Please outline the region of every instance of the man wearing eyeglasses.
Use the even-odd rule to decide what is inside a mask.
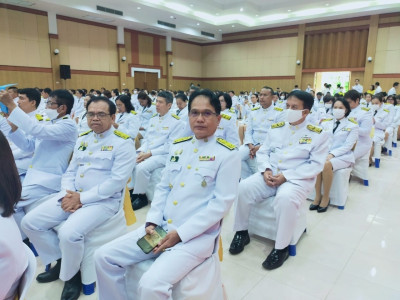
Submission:
[[[0,101],[8,107],[9,111],[9,115],[8,120],[12,128],[12,132],[8,136],[10,140],[14,143],[22,150],[28,152],[34,152],[31,164],[29,166],[22,187],[21,201],[18,204],[14,216],[19,226],[24,215],[27,206],[49,195],[60,191],[61,187],[61,177],[67,168],[70,157],[78,135],[75,123],[70,119],[69,114],[73,105],[73,97],[65,90],[56,90],[51,93],[47,106],[46,112],[52,121],[47,122],[42,119],[38,122],[29,117],[20,107],[17,107],[13,100],[7,92],[3,91],[0,92]],[[24,99],[23,94],[20,94],[21,99],[21,106]]]
[[[194,136],[180,138],[174,141],[169,151],[168,158],[162,178],[156,188],[155,195],[146,219],[146,224],[122,237],[111,242],[98,249],[95,253],[95,260],[100,300],[116,299],[128,299],[137,293],[137,299],[170,299],[174,285],[205,260],[211,256],[221,230],[221,220],[227,214],[237,195],[240,172],[240,157],[235,145],[215,136],[221,117],[221,105],[216,95],[207,90],[192,92],[188,105],[190,126]],[[137,291],[130,290],[130,284],[125,282],[125,274],[128,267],[142,261],[155,258],[155,261],[139,281]],[[168,233],[150,253],[146,254],[137,246],[137,241],[147,233],[151,235],[158,224]],[[202,279],[198,277],[197,286],[190,289],[190,294],[180,295],[181,299],[205,299],[204,295],[196,294],[199,290],[206,291],[211,287],[202,286]],[[223,299],[222,290],[219,286],[220,294],[214,299]]]
[[[105,97],[98,97],[90,100],[87,105],[87,117],[89,126],[91,130],[81,134],[76,143],[72,159],[66,173],[62,176],[61,191],[53,197],[26,215],[22,222],[22,227],[35,246],[44,265],[57,261],[56,265],[47,272],[42,273],[37,276],[37,281],[44,283],[54,281],[59,278],[65,282],[61,300],[78,299],[81,290],[80,267],[83,258],[85,235],[106,221],[118,212],[126,183],[131,175],[136,156],[133,140],[126,134],[115,129],[112,125],[115,120],[116,106]],[[52,229],[65,221],[57,233]]]
[[[149,204],[146,194],[146,191],[152,174],[154,170],[164,167],[170,146],[175,139],[179,137],[184,128],[184,124],[177,115],[170,112],[171,107],[173,102],[173,98],[172,94],[166,91],[161,91],[157,97],[156,107],[157,113],[150,120],[146,132],[145,138],[143,139],[141,147],[137,151],[138,154],[132,182],[134,186],[131,196],[132,206],[135,211]]]

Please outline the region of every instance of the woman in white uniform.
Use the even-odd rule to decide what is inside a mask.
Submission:
[[[320,213],[326,212],[329,204],[329,196],[333,178],[333,174],[336,170],[347,168],[354,165],[355,161],[354,157],[353,150],[358,138],[358,133],[359,127],[356,121],[352,119],[348,119],[351,109],[349,104],[344,98],[340,98],[334,101],[332,110],[334,118],[333,134],[330,147],[329,153],[325,163],[323,171],[318,175],[315,187],[316,191],[316,196],[314,201],[310,206],[310,210],[316,210]],[[303,143],[309,143],[308,138],[304,137],[298,142]],[[324,188],[324,195],[321,194],[322,184]]]
[[[20,232],[16,223],[13,217],[14,207],[21,197],[21,185],[18,173],[9,144],[4,136],[0,131],[0,299],[11,300],[17,295],[20,279],[28,265],[28,258]]]
[[[134,109],[132,105],[130,97],[126,95],[121,95],[116,100],[116,105],[118,112],[115,119],[115,123],[113,124],[114,128],[118,129],[118,130],[127,134],[134,140],[138,134],[140,125],[140,117]]]
[[[90,128],[88,124],[86,115],[87,113],[86,107],[87,103],[91,98],[91,96],[85,96],[84,99],[84,110],[81,114],[77,119],[77,123],[78,133],[80,134],[88,131]]]
[[[237,124],[237,119],[236,114],[231,112],[232,103],[232,99],[230,95],[226,93],[223,93],[218,95],[221,105],[221,120],[219,125],[215,133],[215,136],[224,139],[238,147],[240,146],[239,136]]]
[[[386,128],[390,125],[390,113],[388,109],[384,108],[382,96],[379,94],[372,96],[371,107],[373,111],[373,127],[374,125],[373,134],[373,144],[371,149],[369,161],[370,161],[370,167],[375,162],[375,167],[379,169],[381,153],[381,148],[384,142]],[[375,161],[371,158],[375,156]]]
[[[152,105],[152,101],[150,97],[144,92],[140,92],[138,95],[138,99],[141,107],[141,111],[137,111],[140,113],[140,129],[139,129],[141,137],[142,138],[144,137],[147,129],[150,118],[152,118],[156,111],[155,105]]]

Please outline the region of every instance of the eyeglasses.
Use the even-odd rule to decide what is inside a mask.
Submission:
[[[205,119],[212,118],[210,117],[214,115],[216,116],[217,114],[211,111],[205,110],[207,111],[200,112],[195,110],[191,110],[189,113],[189,117],[194,118],[198,118],[201,114]]]
[[[54,106],[52,105],[56,105],[60,106],[61,105],[56,102],[54,102],[48,101],[46,104],[47,107]]]
[[[107,116],[112,115],[107,113],[101,112],[98,113],[88,112],[86,115],[88,119],[92,119],[96,116],[98,117],[96,118],[103,119],[107,117]]]

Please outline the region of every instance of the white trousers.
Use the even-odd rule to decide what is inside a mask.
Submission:
[[[270,197],[275,195],[272,205],[275,214],[277,233],[275,241],[275,249],[282,249],[288,246],[293,236],[300,207],[303,201],[305,201],[313,186],[314,181],[305,181],[305,184],[301,186],[287,181],[277,188],[268,186],[265,182],[262,173],[257,173],[239,183],[239,195],[235,211],[234,231],[248,230],[249,224],[249,219],[252,207],[255,203],[263,201]]]
[[[239,148],[239,153],[241,157],[241,163],[242,169],[241,174],[241,178],[244,179],[248,177],[257,172],[257,159],[255,158],[251,159],[250,156],[250,150],[248,146],[249,145],[241,145]]]
[[[93,204],[84,206],[73,213],[64,212],[57,200],[58,197],[49,200],[37,207],[26,215],[22,220],[21,227],[35,247],[43,264],[46,265],[62,257],[60,276],[61,280],[66,281],[70,279],[80,270],[80,266],[84,255],[84,247],[85,235],[113,216],[117,212],[119,205],[116,200],[115,210],[100,204]],[[59,228],[58,234],[52,229],[64,221],[66,222]]]
[[[125,274],[129,266],[133,265],[145,260],[158,257],[147,272],[143,274],[138,286],[139,290],[140,299],[147,300],[169,299],[172,293],[172,286],[179,281],[194,268],[202,263],[205,259],[196,256],[182,249],[176,249],[173,247],[167,250],[160,255],[156,255],[151,252],[147,255],[138,247],[136,243],[138,239],[145,235],[145,230],[143,225],[141,227],[103,246],[96,251],[94,256],[97,276],[97,280],[99,295],[99,300],[124,300],[129,299],[127,288],[128,283],[125,280]]]
[[[165,166],[166,162],[167,156],[163,155],[155,155],[157,156],[152,156],[140,163],[135,166],[134,187],[134,194],[143,194],[146,192],[151,176],[151,175],[154,170]]]

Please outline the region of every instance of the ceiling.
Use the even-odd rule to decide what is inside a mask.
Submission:
[[[400,12],[400,0],[366,0],[362,1],[326,0],[211,0],[84,0],[0,0],[0,3],[12,4],[56,13],[61,15],[143,31],[149,32],[161,35],[170,35],[175,38],[193,41],[200,43],[208,43],[222,40],[222,34],[246,31],[265,28],[278,27],[302,23],[353,17],[383,13]],[[122,16],[96,10],[97,5],[124,12]],[[157,20],[177,25],[174,29],[157,24]],[[213,34],[214,37],[205,36],[202,31]]]

